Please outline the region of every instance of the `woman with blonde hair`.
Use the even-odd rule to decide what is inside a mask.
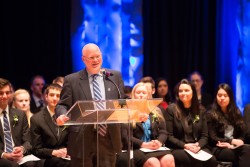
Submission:
[[[30,95],[28,91],[24,89],[19,89],[15,91],[13,95],[13,101],[12,106],[13,108],[17,108],[24,111],[26,114],[29,126],[30,128],[30,117],[33,115],[30,110],[30,99],[31,101]]]
[[[137,122],[133,128],[133,135],[132,139],[134,152],[134,162],[136,166],[141,167],[175,167],[174,159],[172,155],[169,150],[152,152],[147,153],[140,150],[140,148],[144,148],[154,150],[156,150],[163,146],[167,138],[167,133],[166,128],[165,121],[160,109],[157,107],[152,111],[151,111],[143,121]],[[148,86],[144,83],[139,83],[134,86],[131,95],[132,99],[148,99],[152,98],[152,93],[148,90]]]

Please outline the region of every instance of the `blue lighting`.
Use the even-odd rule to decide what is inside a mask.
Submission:
[[[76,28],[72,28],[72,33],[71,44],[73,60],[73,71],[77,71],[85,67],[81,60],[81,50],[84,45],[88,43],[96,43],[101,49],[103,57],[103,67],[117,70],[121,72],[126,86],[127,85],[133,86],[142,76],[143,55],[142,52],[143,41],[142,30],[142,21],[141,8],[142,4],[141,0],[80,0],[76,1],[72,1],[72,10],[76,13],[72,15],[74,21],[80,23]],[[79,9],[79,4],[81,4],[81,9]],[[82,12],[82,16],[78,15]],[[136,61],[141,62],[136,64]]]
[[[250,102],[250,88],[248,85],[250,82],[250,0],[222,0],[217,2],[218,7],[217,14],[217,64],[217,83],[225,82],[229,83],[232,87],[235,93],[236,97],[236,102],[239,108],[243,111],[244,106]]]

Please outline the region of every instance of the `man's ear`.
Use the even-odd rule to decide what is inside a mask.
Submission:
[[[86,57],[82,56],[82,61],[85,62],[85,58]]]
[[[155,88],[152,88],[152,95],[155,94]]]

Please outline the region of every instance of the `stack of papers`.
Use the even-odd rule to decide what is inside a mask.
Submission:
[[[162,151],[171,150],[169,148],[165,147],[161,147],[155,150],[148,149],[146,148],[140,148],[141,151],[145,152],[149,152]]]
[[[32,154],[25,156],[18,162],[19,165],[23,165],[22,164],[27,162],[30,161],[39,161],[40,159]]]
[[[194,153],[189,150],[185,149],[184,150],[188,153],[194,158],[202,161],[206,161],[210,159],[212,156],[212,155],[202,150],[198,151],[200,152]]]

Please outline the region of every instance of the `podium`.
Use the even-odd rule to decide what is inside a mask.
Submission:
[[[110,150],[115,150],[116,153],[120,154],[123,148],[126,155],[126,163],[128,167],[132,166],[132,162],[133,156],[131,140],[132,135],[131,128],[131,123],[140,122],[141,115],[149,114],[153,109],[159,105],[162,100],[163,99],[159,98],[155,99],[126,99],[110,100],[88,101],[78,101],[70,108],[66,114],[70,119],[66,122],[65,122],[64,126],[71,126],[70,128],[74,129],[76,127],[80,130],[75,133],[75,136],[82,135],[80,140],[77,136],[75,144],[80,146],[74,146],[75,150],[72,151],[76,154],[80,151],[83,157],[79,157],[84,161],[81,163],[83,167],[88,167],[91,159],[94,164],[98,167],[105,166],[103,163],[107,159],[109,159],[109,155],[103,154],[103,153],[108,150],[104,150],[102,146],[104,141],[110,141],[106,144],[110,144]],[[101,125],[107,126],[107,132],[105,136],[100,136],[98,130]],[[105,109],[101,110],[97,108],[97,103],[102,103]]]

